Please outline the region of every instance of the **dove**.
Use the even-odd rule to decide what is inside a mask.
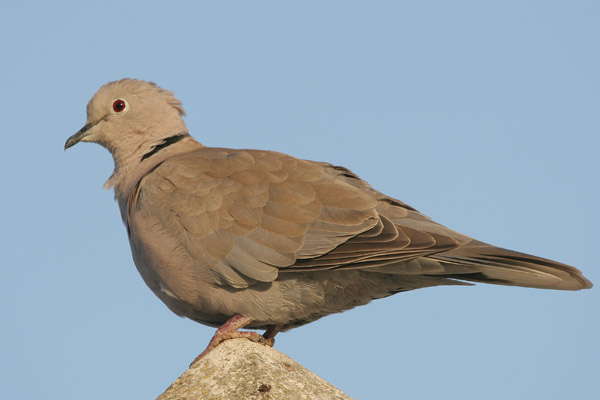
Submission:
[[[147,81],[124,79],[103,85],[87,104],[87,123],[65,143],[65,150],[81,141],[97,143],[109,150],[114,160],[114,170],[104,187],[113,188],[128,235],[134,262],[145,283],[175,314],[218,329],[206,349],[197,360],[224,340],[241,337],[272,346],[277,333],[404,291],[444,285],[469,285],[480,283],[548,289],[573,290],[591,288],[592,284],[574,267],[546,259],[493,246],[464,235],[435,222],[404,202],[380,193],[345,167],[300,159],[275,151],[205,147],[190,135],[183,120],[184,109],[173,93]],[[263,336],[254,331],[238,331],[243,328],[266,330]]]

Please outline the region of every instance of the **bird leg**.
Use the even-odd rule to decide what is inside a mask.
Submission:
[[[252,319],[243,315],[239,314],[231,318],[218,328],[205,350],[199,355],[195,359],[190,365],[190,368],[203,357],[222,342],[226,340],[237,338],[246,338],[251,341],[272,347],[274,344],[274,337],[283,326],[271,324],[263,336],[256,332],[242,331],[243,332],[236,331],[251,323]]]
[[[281,325],[270,325],[263,335],[262,335],[266,342],[265,344],[271,346],[269,347],[273,347],[275,339],[274,338],[277,333],[283,328],[283,325],[279,324]]]

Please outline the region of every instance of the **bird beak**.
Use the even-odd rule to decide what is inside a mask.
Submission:
[[[65,150],[73,146],[78,143],[86,136],[88,131],[94,124],[89,123],[84,126],[76,133],[69,138],[66,142],[64,148]]]

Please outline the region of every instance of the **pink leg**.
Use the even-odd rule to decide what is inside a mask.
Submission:
[[[232,317],[220,327],[217,330],[207,347],[190,365],[191,367],[209,352],[222,342],[229,339],[238,338],[246,338],[254,342],[272,346],[274,342],[273,336],[280,330],[278,329],[270,336],[266,338],[256,332],[238,332],[237,329],[240,329],[252,322],[252,319],[240,314]],[[271,329],[269,327],[268,333]]]
[[[264,332],[263,337],[267,342],[266,344],[272,347],[274,344],[275,339],[274,338],[277,333],[283,328],[283,325],[272,325]]]

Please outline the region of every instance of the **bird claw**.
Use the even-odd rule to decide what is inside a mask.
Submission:
[[[245,338],[249,340],[266,346],[273,347],[275,340],[273,336],[277,333],[279,329],[274,330],[270,328],[265,334],[265,336],[258,334],[260,333],[249,331],[236,331],[253,321],[252,319],[241,315],[236,315],[231,318],[219,328],[217,330],[205,350],[199,355],[198,355],[190,365],[191,368],[202,358],[221,343],[226,340],[238,338]]]

